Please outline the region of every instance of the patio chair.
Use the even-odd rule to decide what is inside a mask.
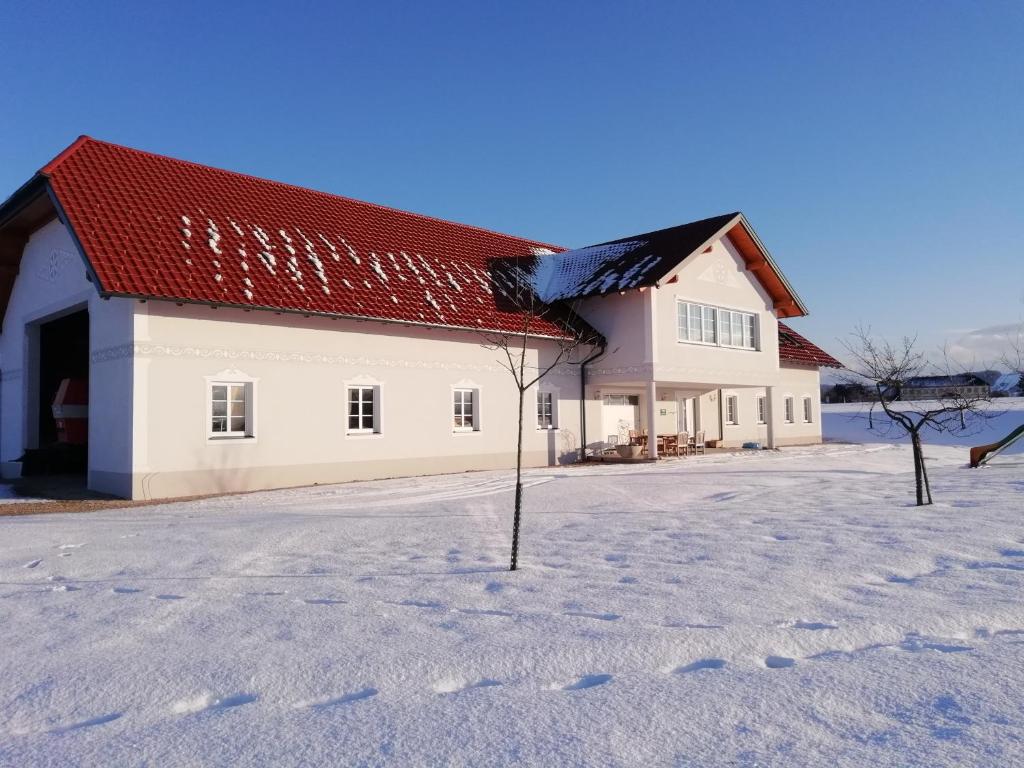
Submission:
[[[693,439],[690,443],[690,451],[694,454],[699,454],[703,455],[706,454],[705,441],[705,431],[701,430],[696,433]]]
[[[677,436],[675,447],[675,456],[686,456],[689,451],[689,432],[680,432]]]

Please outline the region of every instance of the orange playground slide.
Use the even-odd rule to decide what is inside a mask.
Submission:
[[[1024,435],[1024,424],[1013,431],[1005,438],[997,442],[985,445],[970,448],[970,468],[982,466],[995,456],[1010,446]]]

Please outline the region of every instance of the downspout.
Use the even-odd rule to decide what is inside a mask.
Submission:
[[[580,378],[581,382],[580,395],[581,440],[580,453],[580,461],[585,463],[586,457],[586,412],[585,408],[586,398],[585,394],[586,382],[586,365],[600,357],[606,352],[607,342],[602,338],[598,344],[596,351],[579,363],[580,367]]]

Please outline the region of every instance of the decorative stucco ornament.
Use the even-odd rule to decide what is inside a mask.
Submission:
[[[75,256],[67,250],[55,249],[50,254],[47,260],[36,269],[36,276],[45,281],[50,282],[54,282],[74,260]]]

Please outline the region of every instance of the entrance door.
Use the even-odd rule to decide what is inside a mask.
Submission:
[[[697,426],[697,398],[680,398],[679,403],[679,432],[686,432],[691,436],[695,433]]]
[[[626,444],[629,440],[629,430],[634,430],[638,428],[640,423],[639,402],[639,395],[613,394],[606,394],[603,398],[602,412],[603,440],[609,444]]]

